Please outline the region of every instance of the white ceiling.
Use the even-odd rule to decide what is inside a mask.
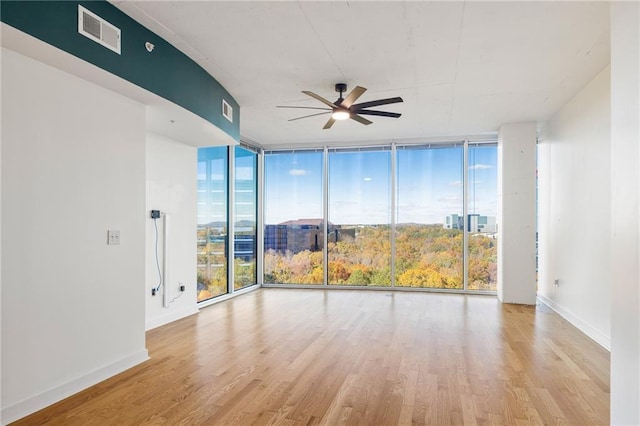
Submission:
[[[503,122],[546,121],[609,63],[609,4],[605,2],[356,2],[296,1],[281,2],[157,1],[114,1],[116,6],[187,54],[210,73],[235,97],[241,108],[241,136],[265,146],[311,145],[413,139],[441,136],[475,135],[495,132]],[[404,103],[375,108],[402,113],[401,118],[370,117],[374,123],[367,127],[352,120],[336,123],[329,131],[321,128],[329,117],[323,116],[288,122],[293,118],[312,110],[277,109],[275,105],[324,106],[319,102],[303,94],[300,90],[309,90],[333,101],[338,97],[333,88],[336,82],[346,82],[350,90],[358,84],[369,89],[358,102],[401,95]]]

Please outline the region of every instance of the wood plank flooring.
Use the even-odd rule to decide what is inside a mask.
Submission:
[[[202,310],[199,314],[146,333],[151,360],[15,423],[29,425],[400,425],[423,424],[508,425],[547,424],[596,425],[609,423],[609,353],[547,308],[500,304],[494,297],[430,293],[335,290],[262,289]]]

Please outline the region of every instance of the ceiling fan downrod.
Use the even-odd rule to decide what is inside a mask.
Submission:
[[[340,105],[340,103],[344,100],[342,95],[347,89],[347,85],[344,83],[336,83],[335,86],[335,91],[338,92],[339,92],[339,98],[335,103],[336,105]]]

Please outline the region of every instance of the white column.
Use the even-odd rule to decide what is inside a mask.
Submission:
[[[535,261],[536,203],[536,122],[504,124],[500,127],[498,141],[498,297],[501,302],[533,305],[536,301]]]
[[[611,425],[640,425],[640,253],[639,249],[640,235],[640,210],[639,206],[640,174],[640,127],[639,123],[640,61],[640,4],[636,2],[611,2],[611,230],[612,234],[611,245],[611,301]]]

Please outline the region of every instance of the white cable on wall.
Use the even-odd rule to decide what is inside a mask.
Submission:
[[[171,280],[169,280],[168,254],[168,250],[169,244],[168,245],[169,229],[169,215],[165,212],[160,212],[163,219],[163,277],[162,281],[163,291],[163,307],[168,308],[170,304],[169,295],[169,291],[167,283]]]

